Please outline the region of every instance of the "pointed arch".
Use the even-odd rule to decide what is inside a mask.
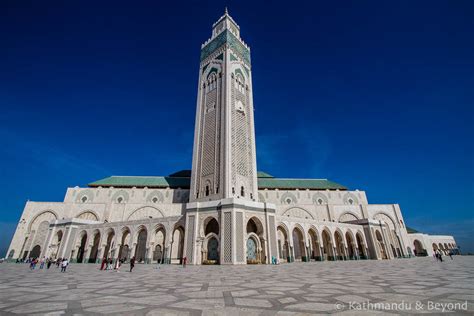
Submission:
[[[127,221],[131,221],[136,220],[154,218],[161,218],[165,217],[164,213],[158,208],[153,206],[144,206],[135,210],[128,216]]]
[[[99,217],[95,211],[90,210],[86,210],[79,213],[79,214],[75,216],[75,218],[89,220],[99,221]]]
[[[303,208],[299,207],[291,207],[285,211],[282,215],[283,216],[291,217],[295,218],[314,219],[315,219],[313,215],[307,210]]]

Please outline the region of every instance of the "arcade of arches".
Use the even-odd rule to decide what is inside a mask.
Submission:
[[[362,232],[358,231],[354,232],[349,230],[344,234],[338,230],[333,233],[327,228],[318,229],[312,226],[305,235],[302,227],[298,226],[294,227],[290,236],[288,230],[284,224],[277,227],[277,234],[278,256],[281,262],[305,261],[348,260],[353,260],[368,259],[366,243]]]

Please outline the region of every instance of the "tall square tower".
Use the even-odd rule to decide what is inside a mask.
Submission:
[[[275,231],[274,207],[257,202],[258,195],[252,85],[252,74],[250,58],[250,49],[240,37],[240,28],[226,10],[224,14],[213,26],[211,38],[202,45],[201,50],[195,128],[192,171],[190,190],[190,202],[187,207],[187,234],[185,250],[189,261],[198,264],[206,261],[224,263],[245,263],[249,260],[268,261],[272,251],[261,247],[271,247],[267,241],[268,223],[267,212],[272,213],[272,231]],[[247,223],[251,217],[249,211],[255,215],[254,221],[259,230],[262,240],[248,241]],[[256,249],[256,256],[251,252],[247,253],[252,248]]]

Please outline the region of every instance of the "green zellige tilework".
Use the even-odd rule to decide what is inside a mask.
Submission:
[[[90,187],[96,187],[100,186],[105,187],[153,187],[190,188],[190,177],[182,177],[138,176],[112,176],[107,178],[96,181],[89,184]],[[275,178],[263,172],[259,173],[258,182],[259,189],[293,189],[328,190],[347,190],[347,188],[337,183],[324,179],[283,179]]]
[[[208,57],[219,48],[226,43],[228,43],[231,49],[241,58],[250,65],[250,52],[237,38],[234,34],[227,30],[226,30],[221,33],[204,47],[201,50],[201,61],[205,60]]]

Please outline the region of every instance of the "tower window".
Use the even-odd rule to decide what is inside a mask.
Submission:
[[[205,196],[209,196],[209,186],[206,186],[205,191]]]
[[[157,197],[154,197],[152,200],[153,203],[157,203],[158,200]]]
[[[241,188],[241,194],[240,194],[243,198],[245,195],[245,191],[243,185]]]
[[[235,189],[236,188],[232,187],[232,194],[235,194]]]
[[[118,203],[122,203],[123,199],[122,197],[119,197],[117,200]]]
[[[87,202],[87,198],[88,200],[87,196],[83,196],[81,199],[82,203],[83,203]]]

